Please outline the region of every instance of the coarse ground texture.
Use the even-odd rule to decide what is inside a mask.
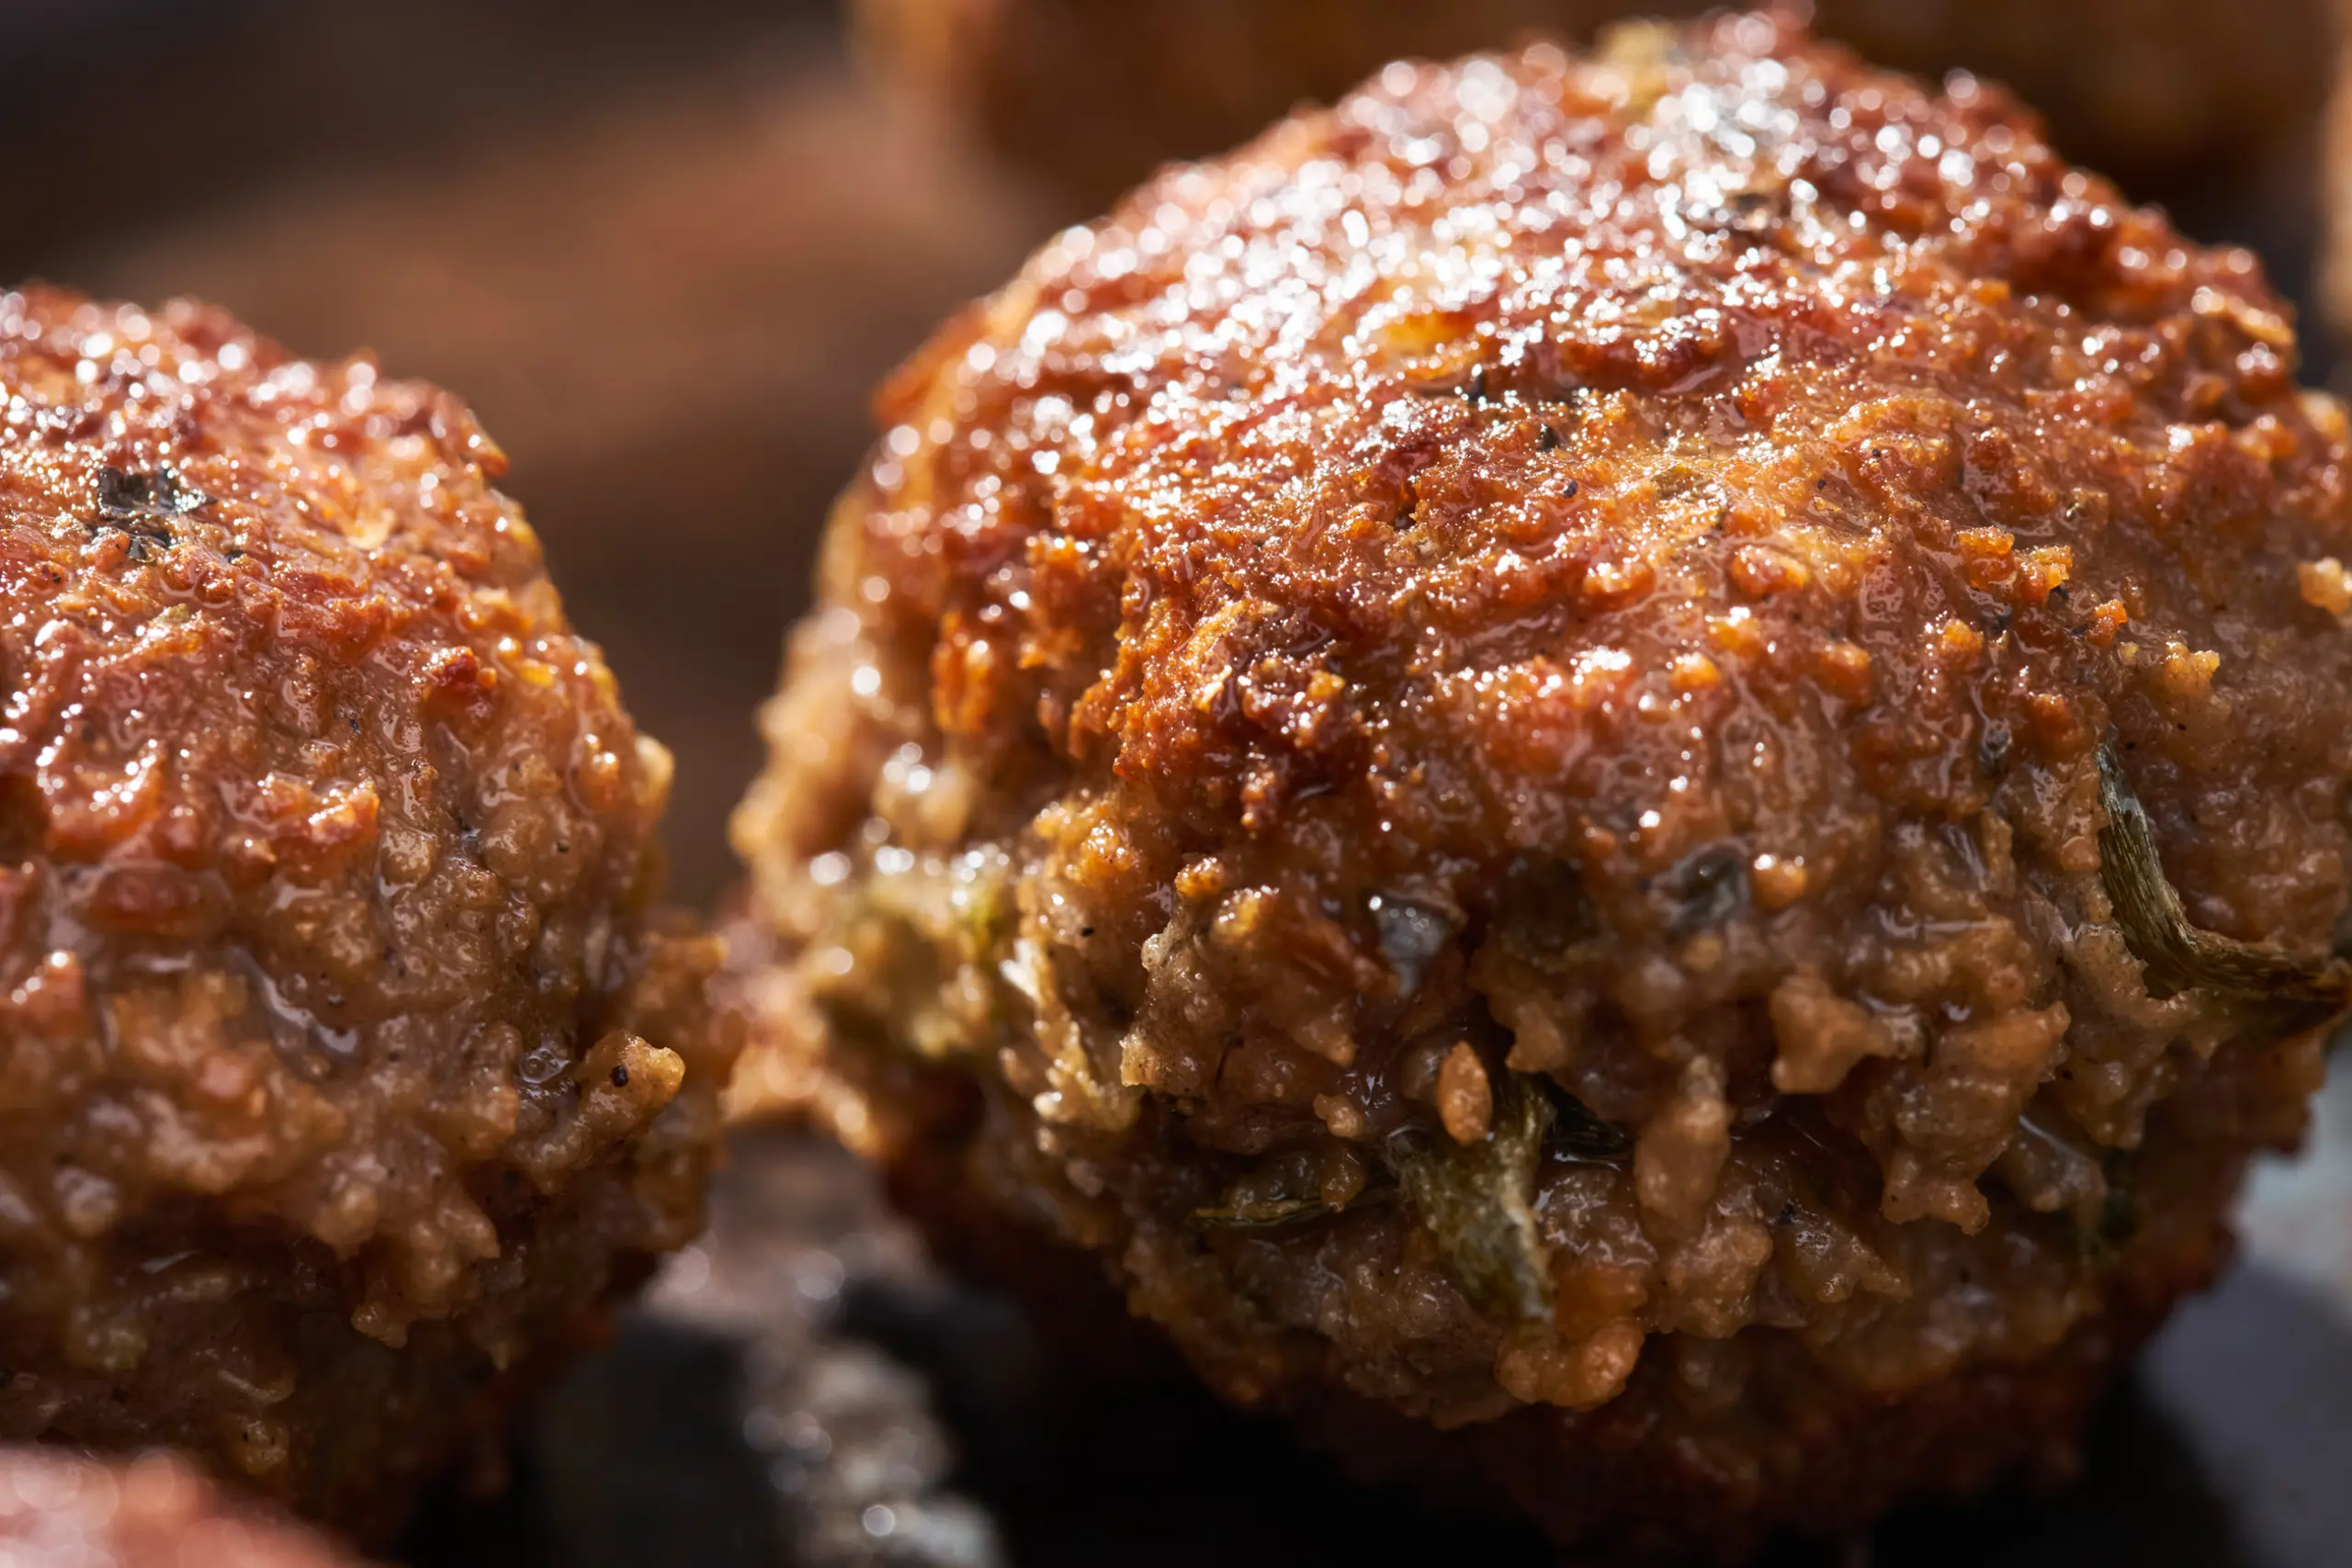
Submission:
[[[200,307],[151,313],[32,290],[0,298],[0,1434],[115,1448],[173,1443],[307,1511],[368,1531],[391,1522],[413,1483],[488,1415],[516,1372],[593,1329],[599,1304],[695,1232],[732,1036],[704,999],[717,942],[649,911],[669,758],[637,731],[596,649],[570,633],[529,526],[492,485],[503,459],[456,398],[379,376],[371,363],[306,364]]]
[[[2200,249],[2050,152],[2009,98],[1967,83],[1937,96],[1763,17],[1622,32],[1590,59],[1548,49],[1403,71],[1216,164],[1172,171],[947,328],[880,396],[887,434],[835,514],[820,593],[765,719],[773,762],[735,824],[754,872],[746,989],[762,1016],[736,1107],[811,1111],[885,1161],[936,1225],[1028,1224],[1092,1252],[1224,1393],[1293,1408],[1368,1462],[1506,1495],[1563,1537],[1649,1551],[1736,1551],[1776,1524],[1833,1530],[1910,1491],[1963,1489],[2019,1466],[2060,1467],[2100,1376],[2224,1250],[2223,1212],[2247,1156],[2300,1134],[2325,1016],[2181,953],[2231,938],[2319,968],[2344,921],[2352,697],[2343,411],[2296,388],[2294,333],[2248,255]],[[2127,788],[2197,929],[2169,947],[2132,902]]]
[[[307,1529],[268,1515],[249,1502],[230,1499],[180,1459],[155,1451],[116,1464],[83,1458],[63,1450],[24,1448],[0,1450],[0,1568],[346,1568],[355,1562]]]
[[[1095,200],[1104,199],[1169,158],[1222,152],[1304,99],[1327,100],[1385,61],[1512,45],[1539,31],[1577,40],[1628,17],[1693,16],[1716,8],[1703,0],[1131,0],[1111,6],[1082,0],[856,0],[859,38],[888,79],[979,130],[1001,150]],[[2111,174],[2137,196],[2195,199],[2213,186],[2262,186],[2265,201],[2304,201],[2328,86],[2334,0],[2259,0],[2227,7],[2199,0],[1975,0],[1964,5],[1901,0],[1812,0],[1818,30],[1890,65],[1931,74],[1963,69],[2005,84],[2050,116],[2058,146]]]

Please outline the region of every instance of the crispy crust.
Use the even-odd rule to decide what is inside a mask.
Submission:
[[[1830,1527],[1909,1487],[1966,1484],[2063,1442],[2101,1365],[2211,1267],[2227,1197],[2252,1150],[2292,1142],[2318,1070],[2312,1021],[2147,981],[2105,892],[2097,747],[2110,737],[2198,925],[2314,956],[2344,918],[2352,647],[2327,584],[2347,539],[2343,412],[2295,388],[2293,333],[2249,256],[2199,248],[2052,154],[2007,97],[1967,83],[1939,96],[1758,17],[1623,32],[1592,59],[1548,49],[1390,73],[1330,112],[1301,115],[1227,161],[1170,173],[945,331],[882,395],[889,433],[836,513],[821,593],[766,720],[774,761],[736,821],[753,870],[763,1033],[739,1103],[810,1106],[866,1148],[925,1165],[1104,1258],[1129,1295],[1232,1398],[1373,1401],[1431,1426],[1554,1434],[1507,1446],[1597,1468],[1550,1525],[1658,1543],[1610,1506],[1712,1452],[1664,1533],[1734,1544],[1775,1521]],[[1525,1217],[1549,1306],[1498,1313],[1411,1168],[1419,1148],[1499,1149],[1518,1083],[1624,1131],[1549,1145]],[[2045,1365],[2052,1392],[2009,1423],[1969,1412]],[[975,1086],[944,1122],[935,1078]]]
[[[313,1512],[371,1527],[398,1515],[408,1484],[497,1399],[505,1374],[581,1333],[600,1302],[694,1232],[730,1040],[702,998],[716,944],[647,915],[669,758],[636,731],[595,649],[571,635],[521,514],[491,486],[503,460],[458,400],[427,387],[383,380],[365,359],[324,367],[293,359],[217,312],[180,305],[156,314],[35,289],[0,300],[0,663],[9,687],[0,760],[0,1435],[117,1446],[173,1442]]]

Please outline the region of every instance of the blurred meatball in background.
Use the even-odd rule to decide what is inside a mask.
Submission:
[[[856,29],[867,54],[905,96],[944,107],[1019,161],[1048,171],[1085,205],[1099,206],[1166,160],[1223,152],[1304,98],[1328,99],[1390,59],[1446,57],[1543,30],[1576,42],[1626,17],[1692,17],[1715,7],[1702,0],[854,0]],[[2048,118],[2059,151],[2113,177],[2135,198],[2167,203],[2197,238],[2234,240],[2262,248],[2290,288],[2303,268],[2312,233],[2309,192],[2328,83],[2331,29],[2327,0],[2256,0],[2226,6],[2198,0],[1820,0],[1809,7],[1820,35],[1849,44],[1876,63],[1930,75],[1959,69],[1997,79]]]

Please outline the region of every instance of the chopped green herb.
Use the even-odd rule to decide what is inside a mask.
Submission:
[[[2109,820],[2099,834],[2101,878],[2127,944],[2156,980],[2180,990],[2203,987],[2261,1000],[2338,1009],[2352,1001],[2352,964],[2338,957],[2303,960],[2271,946],[2244,942],[2195,927],[2189,920],[2177,891],[2165,875],[2148,819],[2110,746],[2102,743],[2098,751],[2102,804]]]
[[[1578,1100],[1544,1080],[1538,1088],[1548,1094],[1554,1115],[1546,1144],[1549,1150],[1566,1158],[1583,1163],[1620,1164],[1633,1151],[1634,1138],[1625,1129],[1599,1116]]]
[[[1195,1227],[1204,1229],[1257,1230],[1277,1229],[1341,1213],[1317,1198],[1287,1198],[1254,1202],[1227,1203],[1193,1211],[1189,1220]]]
[[[1283,1192],[1271,1197],[1250,1196],[1237,1183],[1217,1205],[1193,1210],[1188,1219],[1198,1229],[1250,1231],[1280,1229],[1333,1216],[1385,1200],[1394,1191],[1393,1183],[1384,1175],[1376,1175],[1347,1203],[1335,1207],[1317,1195],[1299,1196]]]
[[[1521,1074],[1498,1075],[1491,1129],[1485,1139],[1465,1147],[1442,1135],[1418,1131],[1399,1134],[1389,1145],[1389,1157],[1408,1198],[1446,1257],[1455,1281],[1475,1306],[1491,1317],[1520,1321],[1548,1319],[1553,1303],[1547,1253],[1536,1226],[1532,1204],[1535,1177],[1554,1116],[1550,1097]]]

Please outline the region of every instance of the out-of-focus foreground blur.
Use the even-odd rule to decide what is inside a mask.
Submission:
[[[538,525],[577,623],[605,644],[635,713],[679,754],[671,833],[675,893],[707,902],[732,880],[723,823],[758,757],[750,714],[773,685],[782,629],[801,605],[816,527],[867,438],[870,389],[940,318],[1005,276],[1031,246],[1161,156],[1215,150],[1299,96],[1331,92],[1389,51],[1466,49],[1547,21],[1582,31],[1626,0],[1518,0],[1459,7],[1401,7],[1385,0],[1281,0],[1250,6],[1020,0],[873,0],[855,19],[825,0],[88,0],[70,7],[18,0],[0,6],[10,196],[0,207],[0,270],[147,301],[186,293],[219,301],[307,355],[373,349],[388,373],[439,380],[469,400],[514,460],[506,484]],[[2179,88],[2197,114],[2154,118],[2127,183],[2179,205],[2192,231],[2258,244],[2291,291],[2302,289],[2325,28],[2317,0],[2260,0],[2214,43],[2164,53],[2211,63]],[[2043,39],[2037,87],[2067,102],[2109,105],[2083,135],[2145,108],[2143,56],[2181,10],[2179,0],[2048,0],[1991,8],[2001,28]],[[952,25],[965,64],[1022,97],[1027,118],[973,109],[900,53],[909,28]],[[1913,65],[1939,65],[1938,37],[1980,38],[1948,3],[1879,18]],[[1223,96],[1206,101],[1196,56],[1227,61]],[[1039,156],[1033,122],[1084,159]]]

